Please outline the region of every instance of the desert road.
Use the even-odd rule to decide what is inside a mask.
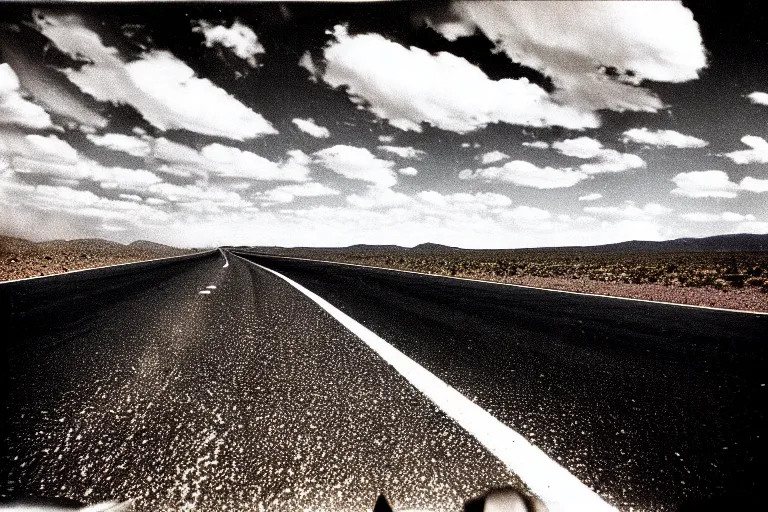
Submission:
[[[398,509],[459,510],[463,501],[497,485],[526,485],[559,510],[587,510],[589,495],[620,510],[725,510],[760,493],[766,468],[766,364],[768,316],[561,293],[352,266],[216,251],[203,254],[0,284],[3,394],[0,497],[61,496],[88,502],[134,498],[137,510],[368,510],[383,491]],[[540,476],[551,475],[551,487],[542,489]]]

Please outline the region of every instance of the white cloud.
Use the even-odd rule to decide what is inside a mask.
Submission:
[[[453,41],[457,40],[458,38],[470,36],[476,32],[476,28],[472,25],[458,20],[454,21],[445,21],[438,23],[428,23],[432,26],[448,40]]]
[[[310,160],[308,156],[299,150],[288,151],[289,158],[284,162],[276,163],[254,153],[237,148],[215,143],[202,148],[201,153],[202,157],[212,164],[212,173],[224,177],[262,180],[307,181],[310,171],[307,166]]]
[[[563,126],[569,128],[597,127],[599,120],[590,112],[581,112],[553,101],[543,89],[524,78],[493,81],[481,70],[464,59],[445,52],[434,55],[417,47],[406,48],[377,34],[348,35],[343,27],[336,26],[333,40],[323,51],[327,63],[323,78],[332,87],[346,87],[351,100],[401,130],[421,131],[423,122],[444,130],[465,133],[499,122],[532,126]]]
[[[132,200],[117,200],[101,197],[89,191],[79,190],[64,186],[34,185],[24,184],[14,180],[0,180],[0,195],[9,206],[23,207],[30,214],[36,211],[43,212],[46,218],[59,229],[72,229],[72,225],[76,223],[75,219],[90,219],[86,233],[93,233],[93,226],[92,222],[96,222],[98,227],[103,229],[106,222],[119,223],[136,226],[149,227],[164,224],[168,219],[168,214]],[[44,232],[49,226],[41,225],[35,228]],[[0,220],[4,224],[13,219]]]
[[[463,211],[474,211],[485,210],[491,208],[502,208],[512,205],[511,199],[505,195],[494,193],[477,193],[473,194],[467,193],[442,194],[432,190],[420,192],[417,196],[423,202],[436,207],[446,207],[456,209]]]
[[[0,124],[12,124],[28,128],[37,129],[49,128],[53,126],[49,115],[42,107],[23,98],[21,94],[19,80],[15,72],[6,62],[0,65]]]
[[[488,152],[481,155],[481,161],[484,166],[488,164],[493,163],[509,158],[509,155],[497,150],[493,150],[495,151]]]
[[[391,188],[376,186],[368,186],[366,190],[363,194],[352,194],[347,197],[347,202],[353,206],[364,209],[391,208],[403,207],[409,205],[413,202],[412,198],[402,193],[393,191]]]
[[[34,149],[35,156],[42,154],[66,161],[71,161],[77,158],[77,151],[70,145],[66,142],[53,135],[45,136],[31,134],[24,137]]]
[[[236,21],[228,28],[222,25],[214,25],[204,20],[200,20],[197,27],[192,30],[196,32],[202,32],[205,38],[205,46],[212,47],[217,44],[233,50],[231,51],[240,58],[248,62],[251,67],[256,67],[257,63],[256,59],[256,55],[265,53],[265,49],[258,40],[257,36],[251,28],[237,21]]]
[[[748,98],[752,103],[762,105],[768,105],[768,93],[756,91],[747,95]]]
[[[667,214],[674,210],[655,203],[649,203],[642,207],[638,207],[631,201],[626,201],[622,206],[606,206],[602,207],[592,206],[584,207],[583,210],[588,213],[602,216],[620,218],[632,220],[637,220],[648,219]]]
[[[58,70],[53,68],[43,59],[31,59],[22,53],[17,53],[11,44],[3,48],[3,57],[13,68],[20,83],[20,89],[29,94],[30,98],[34,98],[34,103],[44,108],[47,113],[54,114],[64,117],[69,121],[79,124],[82,131],[94,127],[105,128],[109,121],[90,105],[89,99],[78,90],[73,90],[63,82],[67,80]]]
[[[65,69],[66,76],[84,92],[101,101],[130,105],[159,130],[182,129],[204,134],[240,140],[278,133],[269,122],[207,79],[197,78],[191,68],[168,52],[154,51],[145,54],[139,59],[127,62],[121,59],[116,49],[104,46],[99,35],[87,28],[76,15],[37,14],[37,26],[60,50],[85,63],[77,69]]]
[[[9,165],[13,165],[19,161],[57,163],[71,164],[78,161],[78,153],[70,144],[54,135],[43,136],[35,134],[25,134],[12,130],[0,130],[0,154],[9,159]]]
[[[415,159],[419,159],[427,153],[425,151],[416,149],[412,147],[405,147],[386,145],[380,145],[377,149],[388,152],[396,154],[402,158]]]
[[[201,202],[204,204],[214,204],[234,208],[249,206],[250,204],[242,199],[238,193],[213,186],[191,185],[179,185],[168,183],[159,183],[149,187],[148,192],[156,195],[166,201],[176,203],[188,203],[194,205]]]
[[[736,197],[740,186],[730,181],[727,173],[717,170],[709,170],[707,171],[696,171],[677,174],[672,180],[677,187],[671,193],[677,195],[694,198],[714,197],[727,198],[732,198]]]
[[[0,154],[6,161],[7,167],[18,173],[30,175],[47,176],[64,183],[76,183],[82,180],[89,180],[100,184],[101,188],[110,189],[140,190],[163,180],[148,170],[105,166],[81,156],[70,144],[54,135],[43,136],[34,134],[23,135],[15,132],[0,132]]]
[[[313,119],[307,119],[295,118],[291,121],[302,131],[314,137],[319,138],[328,138],[330,134],[329,130],[325,127],[317,125]]]
[[[552,215],[549,211],[534,207],[530,207],[525,205],[521,205],[513,209],[505,211],[500,214],[501,219],[512,221],[519,226],[526,226],[529,228],[550,228],[549,220],[551,219]]]
[[[459,172],[459,179],[483,179],[489,181],[511,182],[517,185],[542,189],[549,189],[570,187],[575,185],[579,182],[588,178],[588,174],[568,168],[560,169],[549,167],[541,168],[527,161],[516,160],[507,163],[500,167],[491,167],[472,171],[468,169]]]
[[[704,223],[715,222],[734,222],[755,221],[756,217],[751,214],[744,215],[732,212],[725,212],[717,214],[698,212],[692,212],[692,213],[681,214],[681,218],[693,222],[700,222]]]
[[[761,137],[748,135],[741,138],[741,142],[753,149],[735,151],[722,155],[727,157],[738,164],[763,163],[768,163],[768,142]]]
[[[532,142],[523,142],[522,144],[523,146],[535,148],[540,149],[546,149],[550,147],[549,143],[548,143],[544,141],[534,141]]]
[[[744,190],[757,193],[768,192],[768,179],[758,179],[751,177],[746,177],[742,179],[739,185],[742,190]]]
[[[282,203],[287,203],[291,202],[297,197],[314,197],[335,195],[339,195],[340,191],[316,182],[309,182],[301,184],[280,186],[264,192],[259,197],[267,202]]]
[[[581,201],[592,201],[600,199],[603,197],[602,194],[598,193],[591,193],[579,197],[578,200]]]
[[[398,173],[409,176],[414,176],[418,174],[418,170],[416,168],[412,167],[406,167],[398,170]]]
[[[99,146],[106,147],[115,151],[120,151],[134,156],[141,157],[149,155],[152,150],[150,143],[145,140],[136,137],[114,133],[110,133],[102,135],[87,134],[87,137],[91,142]]]
[[[653,92],[638,85],[644,80],[674,83],[697,79],[699,70],[706,66],[705,51],[697,23],[688,9],[678,2],[614,2],[592,1],[566,2],[505,2],[465,1],[454,4],[455,9],[467,24],[475,25],[515,62],[538,70],[552,79],[556,88],[555,98],[565,104],[591,111],[599,109],[657,111],[664,105]],[[604,71],[609,67],[617,71],[615,78]]]
[[[166,164],[159,167],[157,171],[181,177],[199,176],[204,179],[214,176],[229,178],[240,178],[263,181],[293,181],[300,182],[307,181],[310,173],[309,165],[311,161],[309,156],[298,150],[289,151],[285,160],[278,162],[273,162],[254,153],[237,148],[216,143],[204,147],[199,151],[191,147],[163,138],[156,139],[146,136],[141,138],[119,134],[107,134],[102,136],[92,135],[86,136],[95,144],[143,158],[148,162],[159,161]]]
[[[646,165],[643,159],[634,154],[622,153],[612,149],[604,148],[601,142],[588,137],[581,137],[552,143],[552,147],[565,155],[583,159],[593,159],[597,161],[582,164],[579,169],[587,174],[622,172],[633,169],[642,168]]]
[[[300,59],[298,63],[299,67],[306,69],[310,74],[309,79],[314,82],[317,82],[319,73],[317,68],[315,64],[309,51],[306,51]]]
[[[381,187],[391,187],[397,183],[396,175],[392,170],[394,162],[376,158],[368,149],[345,145],[336,145],[314,153],[320,163],[330,170],[350,179],[366,181],[373,183]]]
[[[673,130],[661,130],[651,131],[644,127],[642,128],[636,128],[625,131],[623,139],[624,142],[633,142],[660,147],[693,148],[699,148],[707,146],[708,142],[693,136],[683,134]]]
[[[393,135],[378,135],[378,140],[383,143],[387,143],[388,144],[393,142],[395,138]]]

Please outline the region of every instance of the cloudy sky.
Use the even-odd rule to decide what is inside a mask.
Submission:
[[[347,245],[359,243],[392,243],[409,246],[427,241],[465,247],[520,247],[597,244],[634,239],[652,240],[741,232],[768,233],[768,20],[756,8],[668,1],[491,2],[399,3],[360,4],[112,5],[41,8],[0,5],[0,233],[35,239],[99,237],[126,242],[142,238],[183,246],[241,245]]]

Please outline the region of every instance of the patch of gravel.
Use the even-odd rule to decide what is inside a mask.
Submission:
[[[138,242],[126,245],[98,239],[63,241],[56,241],[36,243],[17,238],[0,236],[0,281],[11,280],[64,273],[71,271],[154,259],[191,253],[196,251],[175,248],[147,242]]]

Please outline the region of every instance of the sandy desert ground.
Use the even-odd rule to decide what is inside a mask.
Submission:
[[[126,245],[98,239],[85,239],[66,241],[61,240],[37,243],[18,238],[0,236],[0,281],[64,273],[71,271],[186,254],[195,251],[184,249],[180,249],[151,242],[139,241]]]

